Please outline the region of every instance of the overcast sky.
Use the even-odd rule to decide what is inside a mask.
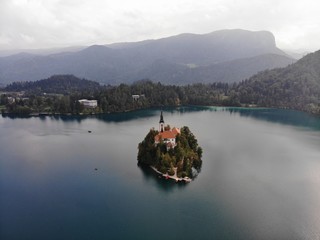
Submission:
[[[312,51],[320,49],[320,0],[156,0],[25,0],[0,0],[0,50],[22,48],[27,49],[99,44],[160,38],[181,33],[206,33],[222,29],[233,29],[237,28],[251,30],[267,30],[272,32],[275,36],[278,47],[285,49],[300,49]]]

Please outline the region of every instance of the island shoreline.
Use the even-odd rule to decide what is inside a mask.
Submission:
[[[167,173],[165,174],[156,169],[154,166],[150,166],[150,167],[154,172],[158,173],[158,174],[166,179],[171,179],[176,181],[177,182],[184,182],[189,183],[193,180],[191,178],[187,177],[181,178],[177,177],[176,172],[177,174],[176,168],[174,168],[175,172],[174,176],[173,174],[172,176]]]

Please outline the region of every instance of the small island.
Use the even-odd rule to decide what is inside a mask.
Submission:
[[[202,158],[202,148],[198,146],[197,140],[193,134],[187,126],[181,128],[171,127],[169,125],[165,125],[162,110],[161,112],[158,131],[152,128],[141,143],[139,143],[138,150],[138,163],[149,166],[155,171],[167,179],[173,179],[177,182],[181,181],[190,182],[200,171],[202,163],[201,156]]]

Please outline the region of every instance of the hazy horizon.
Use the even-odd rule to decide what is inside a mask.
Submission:
[[[89,46],[95,44],[108,44],[120,42],[132,42],[150,39],[157,39],[185,33],[203,34],[225,29],[243,29],[253,31],[269,31],[274,34],[277,46],[282,49],[297,51],[314,51],[319,49],[320,33],[320,20],[318,16],[319,2],[312,0],[301,1],[295,0],[284,0],[280,1],[272,0],[242,1],[238,3],[231,0],[198,1],[190,0],[173,0],[153,1],[139,0],[135,1],[123,0],[114,1],[56,0],[47,1],[41,0],[1,0],[0,5],[0,51],[23,49],[39,49],[62,48],[76,46]]]

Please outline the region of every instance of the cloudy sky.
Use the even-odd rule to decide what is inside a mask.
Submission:
[[[238,28],[250,30],[267,30],[273,33],[280,48],[287,49],[314,51],[320,49],[320,0],[156,0],[25,0],[0,0],[0,50],[60,47],[79,45],[104,44],[118,42],[160,38],[181,33],[206,33],[222,29],[233,29]]]

